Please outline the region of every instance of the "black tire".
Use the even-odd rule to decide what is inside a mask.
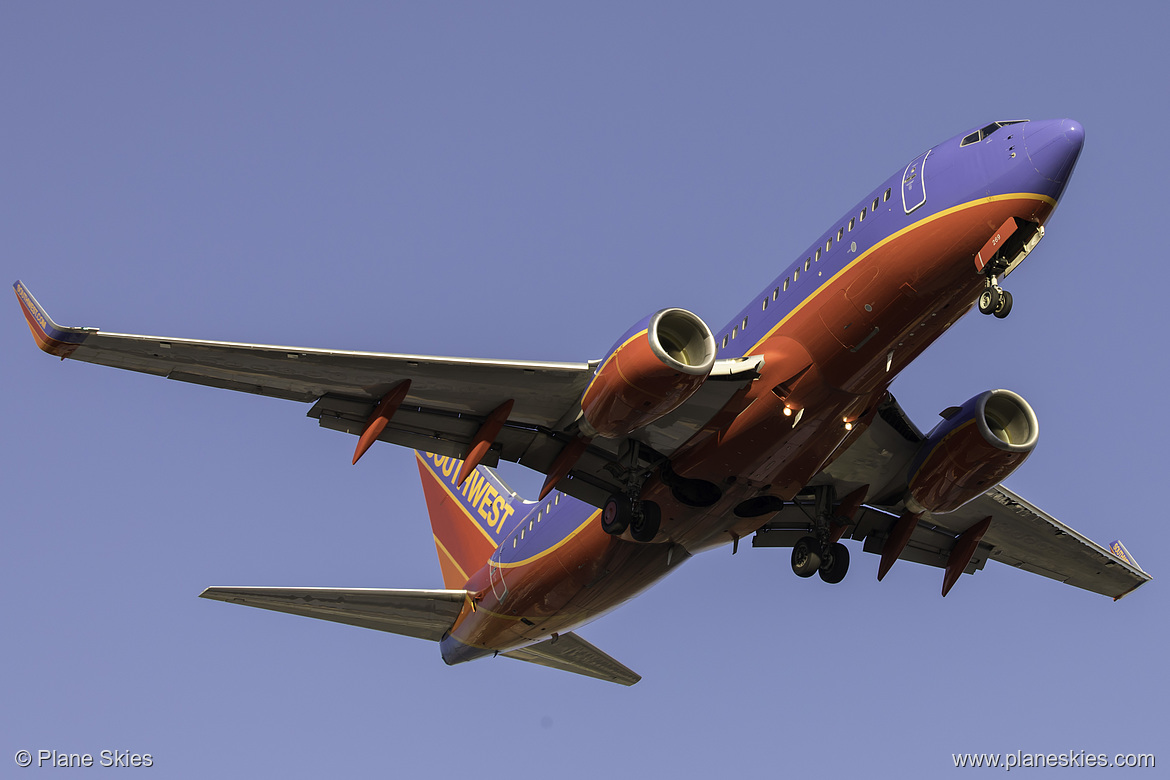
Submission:
[[[631,521],[629,528],[632,538],[639,542],[652,542],[659,531],[661,519],[661,510],[657,503],[650,501],[642,501],[641,506],[642,511],[640,517],[634,517]]]
[[[978,307],[980,312],[985,315],[994,313],[1000,305],[1001,299],[1001,294],[999,289],[995,287],[986,287],[981,294],[978,301]]]
[[[821,563],[821,546],[819,540],[811,536],[806,536],[797,541],[792,550],[791,562],[794,573],[798,576],[804,578],[810,577],[820,569]]]
[[[616,536],[623,534],[630,524],[632,517],[632,512],[629,500],[624,496],[614,494],[609,496],[602,508],[601,519],[603,530],[608,534]]]
[[[824,582],[831,584],[836,584],[842,581],[846,575],[849,567],[849,552],[846,546],[838,542],[829,545],[818,572]]]
[[[1011,293],[1007,291],[1003,291],[1000,300],[999,304],[994,313],[994,317],[1002,319],[1007,317],[1011,310],[1013,301]]]

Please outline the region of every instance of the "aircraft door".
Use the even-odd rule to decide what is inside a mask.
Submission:
[[[905,169],[901,188],[904,210],[907,215],[925,204],[927,196],[925,185],[924,174],[925,167],[932,150],[928,150],[910,163]]]
[[[507,593],[507,586],[505,580],[505,568],[501,565],[503,545],[500,545],[493,553],[489,560],[489,579],[493,595],[496,599],[498,603],[502,603],[506,597]]]

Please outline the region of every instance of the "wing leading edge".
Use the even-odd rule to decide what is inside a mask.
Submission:
[[[502,458],[547,474],[563,448],[576,438],[570,429],[580,414],[580,400],[597,364],[495,360],[333,350],[110,333],[94,328],[75,328],[56,325],[21,281],[13,286],[37,345],[43,350],[58,357],[135,371],[185,382],[313,404],[307,413],[326,428],[362,435],[378,402],[408,379],[410,386],[397,411],[376,439],[461,459],[468,457],[477,436],[494,410],[511,401],[508,417],[480,462],[493,467]],[[760,358],[718,361],[709,379],[689,400],[671,414],[634,434],[650,452],[666,456],[697,432],[742,388],[756,376]],[[628,438],[595,439],[558,489],[598,506],[622,487],[612,469],[631,450]]]

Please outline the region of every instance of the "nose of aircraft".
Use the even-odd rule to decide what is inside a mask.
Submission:
[[[1071,119],[1032,121],[1025,126],[1024,145],[1028,157],[1040,178],[1056,186],[1058,195],[1070,178],[1082,148],[1084,139],[1084,131],[1081,124]]]

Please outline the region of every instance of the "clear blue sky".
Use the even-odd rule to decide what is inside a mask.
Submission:
[[[233,3],[4,3],[0,8],[0,94],[3,100],[0,268],[27,283],[58,322],[115,331],[323,347],[525,359],[595,359],[635,320],[666,305],[690,308],[717,328],[871,187],[931,145],[992,119],[1075,117],[1088,134],[1077,172],[1040,248],[1009,280],[1016,308],[1005,322],[971,314],[898,380],[893,390],[920,426],[985,388],[1007,387],[1025,395],[1040,416],[1041,445],[1008,485],[1099,543],[1120,537],[1156,580],[1121,603],[992,564],[940,599],[940,571],[902,563],[879,585],[876,557],[855,552],[852,573],[839,587],[793,577],[784,550],[705,553],[648,593],[580,632],[646,677],[631,690],[498,658],[448,669],[428,642],[196,599],[206,585],[440,586],[441,580],[412,454],[381,444],[351,467],[352,437],[317,428],[301,406],[48,358],[35,348],[13,297],[0,308],[3,367],[0,766],[9,777],[15,750],[151,752],[154,777],[414,777],[429,773],[544,776],[945,776],[954,752],[1153,752],[1168,764],[1165,645],[1170,541],[1165,505],[1167,275],[1157,234],[1166,217],[1167,8],[1094,3],[735,4]]]

